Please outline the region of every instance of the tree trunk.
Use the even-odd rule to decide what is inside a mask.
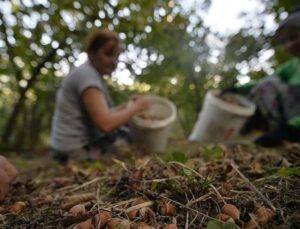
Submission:
[[[5,127],[4,126],[4,131],[2,137],[2,143],[6,143],[5,144],[9,143],[10,138],[13,130],[16,124],[16,121],[25,100],[27,91],[31,88],[37,79],[38,76],[42,67],[44,67],[45,63],[53,59],[56,53],[57,49],[61,48],[65,43],[65,38],[56,49],[52,49],[44,59],[39,63],[37,67],[33,69],[32,75],[30,79],[27,82],[27,86],[21,90],[20,94],[17,101],[14,106],[10,116]]]

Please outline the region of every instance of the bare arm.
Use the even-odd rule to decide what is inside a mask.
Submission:
[[[109,132],[115,129],[128,122],[131,117],[140,112],[150,107],[150,103],[149,99],[142,97],[137,100],[130,106],[125,107],[122,109],[114,109],[110,110],[108,106],[104,95],[99,89],[95,88],[87,88],[82,95],[83,100],[87,110],[91,118],[96,125],[99,129],[105,132]]]
[[[121,104],[117,106],[112,108],[111,111],[111,112],[115,112],[120,111],[126,108],[127,104],[125,103],[123,104]]]

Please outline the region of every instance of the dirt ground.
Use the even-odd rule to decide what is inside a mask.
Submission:
[[[26,154],[20,155],[13,153],[7,155],[13,162],[19,170],[20,174],[13,184],[7,197],[0,205],[0,228],[10,229],[15,228],[115,228],[209,228],[300,228],[300,144],[287,144],[283,147],[275,149],[260,148],[254,145],[227,147],[220,145],[211,145],[203,146],[176,141],[172,142],[164,154],[154,154],[138,147],[132,148],[124,147],[119,149],[117,153],[109,155],[103,155],[102,161],[86,162],[70,162],[66,165],[61,165],[53,161],[45,154]],[[77,215],[68,211],[74,206],[80,204],[84,209]],[[78,223],[86,221],[91,225],[85,227]],[[100,217],[104,212],[107,217],[108,223]],[[119,222],[112,227],[114,221]],[[232,209],[227,211],[227,207]]]

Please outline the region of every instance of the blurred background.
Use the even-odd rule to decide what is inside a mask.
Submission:
[[[287,59],[272,37],[279,21],[285,18],[290,9],[299,4],[299,0],[276,0],[272,1],[262,0],[137,0],[81,0],[75,1],[49,0],[1,0],[0,6],[0,150],[45,150],[48,146],[51,121],[55,103],[55,94],[63,78],[73,66],[77,66],[84,62],[87,58],[84,52],[84,40],[87,33],[96,28],[106,28],[118,32],[124,45],[124,51],[117,69],[112,76],[107,78],[115,101],[121,103],[134,93],[154,93],[168,98],[176,104],[178,111],[178,119],[172,137],[178,139],[186,138],[190,133],[200,111],[205,93],[211,88],[226,88],[236,84],[244,84],[253,79],[257,79],[273,73],[275,67]]]

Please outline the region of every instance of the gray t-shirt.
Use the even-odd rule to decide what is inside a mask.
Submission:
[[[81,148],[97,139],[103,134],[96,127],[89,116],[82,100],[82,94],[84,90],[90,87],[99,88],[105,96],[109,107],[112,107],[112,101],[101,75],[93,68],[89,62],[87,62],[72,70],[64,80],[57,94],[56,101],[56,105],[54,115],[52,122],[51,141],[51,147],[57,150],[64,151],[69,151]]]

